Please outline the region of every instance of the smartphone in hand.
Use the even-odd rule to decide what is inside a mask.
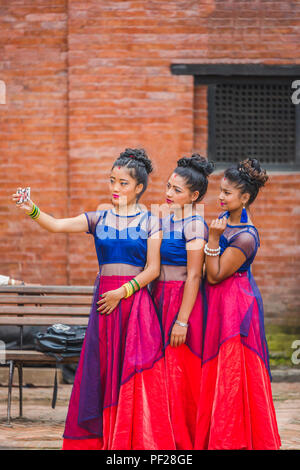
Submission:
[[[16,204],[21,204],[30,200],[30,187],[25,187],[27,188],[22,188],[17,190],[16,194],[20,195],[20,197]]]

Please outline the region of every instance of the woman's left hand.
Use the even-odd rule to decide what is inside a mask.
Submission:
[[[172,329],[170,337],[170,344],[172,347],[176,347],[180,346],[185,343],[186,339],[187,331],[187,327],[184,327],[179,325],[175,323]]]
[[[114,290],[108,291],[102,294],[100,299],[97,303],[100,307],[96,309],[102,314],[110,315],[109,314],[116,308],[120,301],[124,296],[124,294],[123,289],[119,288]]]
[[[216,219],[212,220],[212,221],[209,228],[209,238],[212,239],[219,239],[225,230],[227,226],[227,223],[228,221],[226,217],[221,218],[223,219]]]

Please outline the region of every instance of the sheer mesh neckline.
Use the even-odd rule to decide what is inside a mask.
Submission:
[[[255,226],[252,224],[239,224],[241,225],[237,224],[238,225],[227,224],[228,227],[233,227],[231,228],[238,227],[252,227],[256,230],[257,230]]]
[[[202,218],[203,217],[199,215],[201,214],[193,214],[187,217],[181,218],[183,219],[178,219],[174,220],[174,213],[172,213],[170,217],[171,221],[175,223],[176,222],[181,222],[197,216]]]
[[[110,212],[114,215],[118,217],[134,217],[142,213],[142,211],[139,212],[135,214],[131,215],[121,215],[114,212],[113,213],[113,209],[110,209]]]
[[[236,227],[252,227],[258,232],[257,228],[252,224],[238,224],[234,225],[227,223],[227,227],[235,228]],[[218,218],[221,219],[224,217],[226,217],[228,221],[228,219],[230,215],[228,211],[221,213]]]

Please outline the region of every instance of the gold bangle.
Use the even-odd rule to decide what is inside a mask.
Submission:
[[[30,216],[34,213],[36,206],[33,202],[33,206],[30,212],[26,212],[26,214]]]
[[[127,298],[131,296],[134,292],[132,287],[130,283],[129,285],[129,282],[126,283],[122,286],[125,287],[126,293],[125,298]]]
[[[40,210],[33,202],[33,206],[31,212],[26,212],[26,214],[32,218],[33,220],[34,218],[34,220],[38,218],[40,214]]]
[[[33,220],[34,218],[34,220],[38,218],[40,214],[40,210],[37,206],[37,210],[36,215],[35,213],[32,217]]]
[[[122,287],[124,287],[126,292],[125,295],[124,299],[125,298],[127,298],[129,291],[128,293],[128,288],[125,283],[124,285],[123,283]]]
[[[132,287],[133,291],[134,294],[136,291],[135,287],[132,281],[130,279],[129,283]]]

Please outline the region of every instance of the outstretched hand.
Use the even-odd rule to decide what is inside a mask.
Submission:
[[[33,207],[33,203],[31,199],[29,199],[29,200],[21,204],[16,204],[17,207],[25,211],[29,212],[31,211]],[[21,196],[20,194],[14,193],[12,196],[12,201],[16,203],[18,202]],[[23,189],[21,188],[16,188],[19,189]]]

